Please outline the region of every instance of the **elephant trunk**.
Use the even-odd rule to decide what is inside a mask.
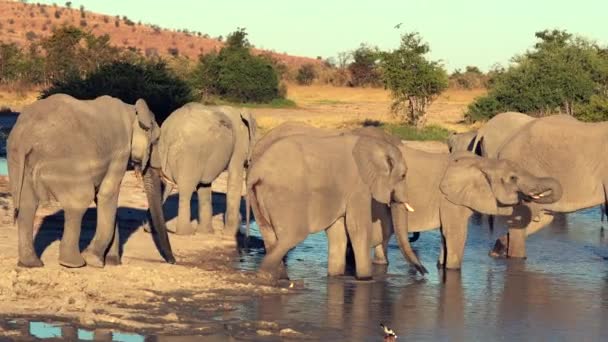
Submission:
[[[411,247],[409,240],[408,231],[407,212],[404,203],[399,203],[395,202],[391,204],[391,212],[394,229],[399,245],[404,256],[421,274],[429,273],[421,263]]]
[[[166,225],[164,217],[161,199],[161,183],[159,174],[159,170],[152,167],[147,167],[143,176],[144,187],[148,201],[151,227],[152,235],[156,236],[160,253],[167,263],[175,264],[175,261],[168,236]]]
[[[520,185],[520,190],[528,197],[533,201],[537,203],[544,204],[548,204],[556,202],[561,199],[562,193],[562,188],[560,183],[556,179],[549,177],[544,177],[540,178],[536,178],[529,183],[524,183]]]

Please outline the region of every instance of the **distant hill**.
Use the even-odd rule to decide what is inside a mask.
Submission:
[[[131,47],[140,50],[142,54],[149,56],[154,54],[165,56],[176,53],[191,59],[197,59],[200,54],[206,54],[214,51],[219,51],[224,44],[220,41],[200,32],[180,32],[161,28],[155,25],[149,25],[133,21],[127,17],[99,14],[77,8],[68,8],[57,5],[31,4],[15,1],[0,0],[0,42],[10,43],[14,42],[22,46],[27,46],[33,41],[51,34],[53,28],[71,24],[84,30],[89,30],[96,35],[109,34],[112,44],[121,47]],[[256,54],[269,53],[292,70],[306,63],[319,64],[323,62],[313,58],[295,56],[257,49],[253,49]]]

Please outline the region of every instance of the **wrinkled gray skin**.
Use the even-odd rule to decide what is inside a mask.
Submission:
[[[496,115],[481,127],[478,131],[473,143],[472,148],[468,150],[476,153],[481,156],[491,158],[496,158],[498,151],[502,144],[519,131],[527,124],[536,119],[535,118],[525,114],[517,112],[505,112]]]
[[[274,276],[287,277],[282,260],[288,251],[306,238],[309,234],[326,230],[329,245],[328,272],[330,276],[344,274],[346,246],[349,237],[353,247],[356,263],[356,274],[359,279],[371,279],[370,239],[371,235],[371,207],[372,199],[385,205],[389,204],[400,212],[402,220],[397,223],[404,233],[397,237],[406,257],[423,273],[427,272],[412,251],[407,238],[407,216],[404,187],[407,168],[398,149],[392,144],[371,134],[366,136],[343,133],[334,134],[311,128],[312,134],[308,136],[306,125],[283,125],[291,133],[297,133],[280,138],[278,132],[268,134],[253,148],[251,168],[247,180],[248,198],[264,239],[267,254],[260,267],[260,275],[274,277]]]
[[[162,170],[164,180],[172,186],[166,186],[165,199],[173,186],[177,186],[179,193],[179,204],[176,234],[184,235],[193,234],[195,231],[191,224],[190,209],[190,202],[193,192],[197,190],[199,210],[198,232],[213,233],[212,221],[211,184],[223,171],[228,170],[227,201],[224,236],[236,236],[240,223],[239,209],[241,198],[244,170],[245,166],[249,159],[251,145],[255,138],[256,124],[250,113],[226,106],[206,106],[199,103],[189,103],[172,113],[163,123],[161,129],[161,137],[158,144],[158,154],[153,153],[152,164]]]
[[[550,212],[567,213],[604,204],[608,195],[608,162],[602,156],[605,146],[608,146],[608,122],[588,123],[581,122],[567,115],[555,115],[534,120],[507,141],[498,152],[498,158],[502,160],[513,160],[539,176],[549,176],[558,180],[564,190],[560,200],[554,203],[538,204],[529,203],[521,209],[528,219],[517,221],[509,227],[509,234],[500,238],[491,254],[495,256],[507,255],[511,257],[526,257],[525,241],[527,236],[533,234],[551,222],[553,218]]]
[[[120,264],[118,231],[116,217],[119,189],[130,159],[137,164],[137,169],[145,169],[144,182],[151,208],[160,197],[160,192],[151,193],[149,184],[159,181],[158,175],[148,165],[151,147],[158,139],[160,131],[153,114],[148,108],[144,100],[138,100],[135,105],[129,105],[109,96],[83,101],[64,94],[58,94],[35,102],[23,110],[8,138],[8,160],[9,176],[19,234],[19,267],[39,267],[43,266],[33,247],[33,227],[35,213],[39,202],[57,200],[65,211],[64,231],[60,246],[59,259],[60,264],[67,267],[80,267],[86,265],[102,267],[106,264]],[[88,247],[81,255],[79,245],[82,218],[92,200],[97,203],[97,223],[95,236]],[[163,221],[153,216],[153,225],[159,236],[161,252],[168,262],[175,263]]]
[[[452,132],[448,138],[447,141],[448,148],[450,153],[460,152],[465,151],[473,151],[473,144],[477,135],[477,131],[469,131],[471,132],[458,133]]]
[[[438,153],[431,153],[414,149],[402,145],[400,149],[408,166],[408,171],[406,184],[409,201],[416,212],[408,214],[408,228],[410,232],[421,232],[441,228],[443,242],[438,264],[450,269],[460,269],[467,235],[468,220],[474,211],[491,215],[510,215],[521,199],[530,200],[538,194],[551,192],[557,197],[561,191],[558,183],[554,179],[537,177],[512,162],[483,158],[468,152],[450,154]],[[375,259],[377,263],[387,263],[386,250],[388,241],[393,232],[389,209],[381,206],[375,206],[373,216],[380,218],[374,222],[372,245],[376,246],[375,251]],[[556,200],[553,196],[545,196],[544,201]]]

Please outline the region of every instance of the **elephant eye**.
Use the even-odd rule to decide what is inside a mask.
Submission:
[[[401,176],[401,179],[405,179],[406,175],[404,172]]]
[[[514,183],[516,183],[518,181],[518,177],[514,175],[510,176],[510,181]]]

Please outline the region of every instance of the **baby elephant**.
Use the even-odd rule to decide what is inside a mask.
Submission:
[[[358,279],[371,280],[371,248],[370,244],[372,223],[371,208],[372,198],[381,203],[390,204],[400,221],[393,224],[407,229],[407,208],[405,188],[406,164],[398,148],[387,142],[371,136],[361,136],[346,133],[330,136],[318,136],[296,135],[277,140],[260,155],[252,165],[247,180],[248,197],[265,243],[267,253],[260,267],[260,276],[274,278],[278,270],[282,278],[286,276],[282,260],[286,253],[312,233],[326,230],[329,246],[328,275],[339,275],[344,273],[347,242],[346,231],[351,241],[356,261],[356,275]],[[422,274],[427,272],[411,249],[406,233],[399,242],[408,258]]]

